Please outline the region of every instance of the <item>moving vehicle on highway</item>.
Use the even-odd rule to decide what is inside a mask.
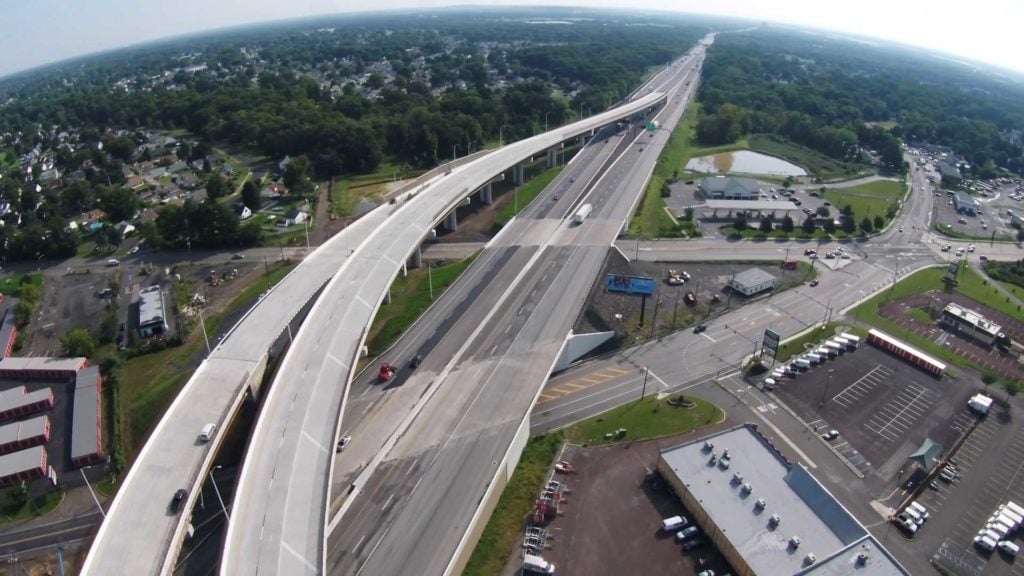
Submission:
[[[170,509],[172,513],[177,514],[180,510],[181,506],[187,495],[187,490],[182,488],[177,490],[174,494],[170,505]]]
[[[394,375],[396,370],[393,366],[388,363],[382,363],[379,370],[378,377],[378,382],[386,382],[390,380]]]
[[[593,211],[593,206],[590,204],[584,204],[577,210],[573,216],[572,222],[576,225],[582,224],[586,219]]]

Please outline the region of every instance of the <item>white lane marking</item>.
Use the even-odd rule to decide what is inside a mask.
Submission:
[[[703,336],[713,343],[717,343],[716,340],[715,340],[705,332],[702,332],[701,335]]]

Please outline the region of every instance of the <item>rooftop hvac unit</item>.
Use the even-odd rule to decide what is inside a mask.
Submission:
[[[729,457],[729,449],[727,448],[726,447],[723,451],[723,457]]]
[[[805,558],[805,563],[808,564],[814,564],[816,561],[816,556],[812,553],[808,553]]]
[[[779,525],[781,521],[781,517],[777,514],[773,514],[769,519],[769,525],[773,527]]]
[[[798,536],[794,536],[790,539],[789,543],[790,547],[794,548],[798,548],[801,542],[801,540]]]
[[[714,444],[710,442],[706,441],[705,441],[703,446],[703,450],[706,452],[711,452],[714,448]]]
[[[736,471],[733,475],[732,479],[736,484],[742,483],[743,479],[743,475]]]
[[[869,557],[868,552],[862,551],[857,554],[856,561],[856,565],[861,566],[866,565]]]
[[[742,488],[742,492],[744,493],[748,493],[752,492],[752,485],[749,483],[745,483]]]
[[[755,504],[755,508],[761,510],[763,510],[766,506],[766,501],[762,498],[760,498],[756,500]]]

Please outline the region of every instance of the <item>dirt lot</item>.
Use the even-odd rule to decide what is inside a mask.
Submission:
[[[567,446],[562,458],[572,462],[577,472],[570,475],[560,475],[556,479],[565,483],[569,491],[559,514],[547,527],[552,536],[542,557],[556,565],[558,574],[578,575],[611,574],[692,574],[709,567],[717,574],[727,574],[731,569],[709,544],[686,553],[671,535],[660,531],[661,518],[687,514],[676,496],[669,491],[662,482],[645,480],[656,467],[658,451],[735,425],[727,420],[695,433],[648,441],[593,448]]]
[[[888,302],[878,308],[880,315],[907,328],[922,336],[946,346],[961,356],[970,359],[978,365],[1010,378],[1024,379],[1024,366],[1016,358],[993,347],[984,346],[972,339],[962,336],[958,332],[948,330],[935,320],[927,323],[910,315],[911,310],[925,311],[936,319],[948,302],[954,302],[964,307],[980,313],[988,319],[1002,326],[1003,332],[1016,342],[1024,341],[1024,323],[1012,318],[959,293],[950,293],[934,290],[926,293]]]
[[[755,267],[765,270],[777,278],[776,292],[801,284],[804,276],[791,270],[784,275],[779,267],[764,263],[753,264],[731,263],[693,263],[679,264],[636,261],[630,262],[617,250],[611,249],[606,260],[605,268],[590,292],[586,306],[573,329],[576,333],[614,331],[617,335],[600,350],[650,337],[652,321],[656,319],[658,335],[695,324],[732,306],[741,306],[749,299],[726,289],[729,280],[736,273]],[[642,302],[641,296],[605,291],[605,279],[607,274],[647,277],[658,280],[655,295],[647,297],[643,319],[645,327],[640,327]],[[690,278],[685,284],[676,286],[664,282],[669,269],[688,272]],[[694,305],[687,305],[685,293],[693,291],[697,300]]]

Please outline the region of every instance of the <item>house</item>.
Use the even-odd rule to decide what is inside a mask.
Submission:
[[[186,189],[192,189],[196,187],[200,184],[200,180],[193,172],[189,171],[175,175],[174,182],[180,187]]]
[[[940,173],[942,181],[951,184],[959,184],[962,180],[962,176],[958,168],[944,161],[937,163],[937,168]]]
[[[251,209],[247,206],[241,203],[236,203],[233,207],[234,213],[238,216],[240,220],[244,221],[252,217],[252,213]]]
[[[284,227],[306,223],[309,217],[307,213],[301,210],[296,210],[288,211],[282,219],[278,221],[277,225]]]
[[[179,162],[178,156],[172,153],[163,156],[157,159],[156,164],[159,166],[170,166],[175,164]]]
[[[233,177],[235,173],[234,167],[229,164],[225,164],[221,166],[219,171],[221,175],[227,178]]]
[[[760,196],[760,188],[757,181],[751,178],[710,177],[700,180],[697,190],[707,199],[744,200],[757,200]]]
[[[84,214],[83,223],[87,225],[92,224],[103,221],[107,217],[106,213],[102,210],[98,209],[94,209]]]
[[[122,221],[115,225],[115,227],[122,235],[122,237],[127,237],[136,230],[136,227],[126,221]]]
[[[145,187],[146,183],[144,179],[140,176],[133,175],[126,180],[126,187],[136,192]]]
[[[166,170],[168,174],[178,174],[186,171],[190,169],[189,165],[183,161],[178,161],[168,166]]]
[[[278,182],[271,182],[267,189],[268,195],[272,195],[281,196],[288,194],[288,190],[286,186],[282,183]]]

